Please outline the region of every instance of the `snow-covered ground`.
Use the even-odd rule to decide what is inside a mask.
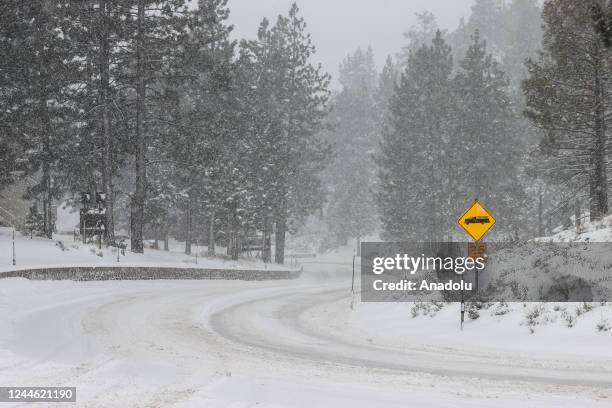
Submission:
[[[362,303],[350,294],[353,251],[352,245],[303,261],[304,273],[299,280],[258,282],[222,281],[70,282],[0,279],[0,386],[76,386],[78,407],[336,407],[515,407],[612,407],[612,305],[512,303],[483,305],[475,319],[468,318],[463,331],[459,331],[459,304],[450,303]],[[102,258],[94,247],[74,244],[68,235],[52,241],[19,236],[17,246],[18,267],[36,267],[52,265],[116,265],[116,253],[103,249]],[[173,243],[170,252],[149,250],[143,255],[126,254],[121,264],[195,266],[194,257],[185,256],[179,243]],[[236,262],[200,257],[198,266],[243,268],[267,266],[246,259]],[[10,230],[0,228],[1,268],[11,270]],[[356,277],[359,278],[359,258],[356,258]]]
[[[12,267],[12,228],[0,227],[0,273],[11,270],[28,269],[45,267],[76,266],[117,266],[117,253],[115,248],[107,248],[103,245],[101,250],[94,244],[83,245],[79,242],[75,242],[73,235],[66,235],[56,234],[53,240],[43,238],[24,236],[18,231],[15,235],[15,249],[17,265]],[[159,266],[189,268],[254,269],[286,269],[286,267],[270,264],[265,264],[253,258],[245,258],[235,261],[221,257],[206,257],[207,248],[199,247],[197,265],[195,257],[196,245],[192,246],[193,255],[184,255],[184,243],[171,241],[170,251],[157,250],[146,248],[144,254],[135,254],[127,250],[120,257],[119,265],[128,266]]]
[[[350,310],[351,259],[342,252],[304,265],[304,276],[296,281],[264,282],[211,281],[115,282],[39,282],[16,279],[0,280],[0,385],[56,385],[77,386],[78,406],[89,407],[399,407],[412,406],[439,407],[607,407],[612,405],[612,371],[611,332],[598,332],[594,326],[602,310],[587,312],[571,330],[560,321],[536,328],[534,333],[521,323],[527,313],[521,304],[513,304],[509,314],[470,321],[462,333],[458,327],[459,305],[447,303],[432,319],[431,314],[412,317],[412,304],[359,304]]]
[[[580,227],[573,226],[567,229],[564,229],[560,227],[553,231],[553,235],[546,237],[537,238],[536,241],[545,242],[612,242],[612,215],[605,217],[602,220],[593,222],[585,220],[588,218],[588,214],[584,219]],[[574,222],[575,218],[572,217],[571,221]]]

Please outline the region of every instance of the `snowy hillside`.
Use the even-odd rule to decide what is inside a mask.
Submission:
[[[606,216],[602,220],[593,222],[589,221],[584,222],[579,228],[573,226],[568,229],[557,228],[552,236],[536,238],[536,241],[543,242],[612,242],[612,216]]]

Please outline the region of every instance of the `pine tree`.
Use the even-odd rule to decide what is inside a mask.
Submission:
[[[503,32],[505,28],[502,22],[504,21],[502,16],[503,10],[503,3],[499,0],[476,0],[471,9],[471,14],[468,21],[468,26],[471,32],[478,30],[484,39],[494,44],[501,44],[503,40]]]
[[[448,188],[450,163],[445,163],[451,150],[452,120],[452,83],[451,79],[452,65],[451,49],[442,38],[442,33],[438,32],[431,45],[425,45],[410,54],[407,67],[391,100],[389,122],[384,130],[379,153],[377,157],[379,193],[379,205],[384,239],[432,239],[440,238],[445,225],[437,221],[445,218],[442,212],[449,205],[442,195]]]
[[[160,116],[160,110],[151,110],[151,105],[155,106],[156,97],[159,89],[172,74],[173,62],[180,50],[176,47],[179,38],[183,36],[185,22],[183,18],[186,14],[186,2],[182,0],[153,1],[149,0],[135,0],[130,6],[132,22],[128,29],[132,39],[130,46],[132,54],[131,68],[134,105],[133,135],[135,188],[131,200],[131,215],[130,219],[131,239],[131,251],[138,253],[143,253],[143,229],[145,222],[144,214],[146,202],[147,178],[147,152],[154,140],[153,135],[163,131],[166,118]]]
[[[389,56],[386,61],[384,66],[379,76],[377,99],[377,104],[379,108],[379,116],[381,130],[387,116],[388,115],[389,103],[395,91],[400,76],[398,70],[397,64],[394,63],[393,59]]]
[[[179,233],[186,240],[185,253],[191,253],[191,242],[205,236],[209,246],[209,252],[214,253],[216,228],[227,229],[227,200],[237,192],[236,184],[246,172],[240,162],[246,155],[237,128],[242,121],[239,116],[237,84],[233,59],[235,42],[230,40],[231,26],[227,24],[229,11],[224,0],[199,1],[198,8],[191,11],[186,22],[186,36],[181,40],[180,55],[172,67],[176,74],[165,85],[165,101],[161,110],[167,113],[168,121],[178,125],[166,129],[165,134],[156,150],[161,158],[159,168],[172,174],[161,189],[174,197],[173,203],[182,209],[184,230]],[[193,231],[194,221],[205,218],[208,231]],[[238,191],[242,191],[244,186],[239,186]]]
[[[507,231],[517,236],[523,214],[517,211],[522,205],[525,198],[519,176],[519,163],[522,147],[515,128],[517,116],[507,93],[507,79],[476,33],[453,78],[452,51],[440,34],[429,44],[410,54],[408,66],[392,98],[381,145],[381,151],[377,158],[380,191],[379,205],[385,238],[397,240],[409,239],[439,241],[453,238],[456,217],[477,197],[502,219]]]
[[[316,50],[309,35],[306,31],[306,22],[299,15],[299,8],[294,4],[287,16],[280,16],[272,28],[265,19],[260,27],[257,41],[244,44],[248,49],[244,51],[252,61],[254,70],[260,73],[254,86],[259,96],[260,116],[252,125],[258,130],[256,144],[251,150],[264,154],[262,158],[267,174],[266,179],[274,181],[266,187],[266,202],[270,203],[270,216],[275,228],[275,262],[283,264],[284,260],[285,240],[291,220],[298,220],[321,206],[323,201],[323,190],[318,175],[324,169],[330,148],[318,136],[327,112],[329,76],[321,72],[321,67],[313,65],[310,60]]]
[[[374,229],[376,221],[373,188],[374,175],[373,171],[372,155],[378,143],[379,117],[377,101],[378,93],[378,81],[372,49],[368,48],[365,53],[360,49],[346,58],[340,67],[340,79],[343,89],[333,102],[332,116],[335,127],[331,134],[330,142],[334,145],[335,159],[326,170],[332,192],[329,198],[330,204],[327,216],[327,222],[337,244],[344,245],[349,237],[356,239],[359,254],[360,240]]]
[[[24,53],[31,51],[26,48],[27,34],[30,29],[31,19],[26,18],[30,10],[17,1],[11,1],[3,3],[3,11],[0,15],[0,92],[1,96],[0,101],[0,189],[13,181],[12,171],[16,170],[16,161],[18,157],[25,149],[26,141],[23,132],[23,101],[25,97],[24,91],[28,78],[22,75],[22,64],[25,60]]]
[[[510,81],[511,89],[516,95],[516,100],[523,100],[521,85],[523,80],[527,78],[528,74],[525,62],[528,58],[536,57],[538,49],[542,39],[541,20],[541,9],[537,0],[513,0],[504,10],[502,17],[504,20],[505,33],[502,39],[503,43],[501,47],[503,51],[503,56],[501,59],[501,66]]]
[[[400,63],[404,65],[407,64],[410,53],[416,51],[424,45],[429,44],[435,37],[438,31],[440,31],[444,37],[447,34],[441,30],[437,22],[436,16],[432,13],[428,11],[414,14],[417,20],[417,24],[410,28],[404,35],[404,37],[407,41],[407,45],[403,47],[398,56]]]
[[[65,34],[71,23],[61,18],[68,5],[64,3],[34,1],[18,13],[13,41],[17,47],[15,56],[20,67],[17,73],[17,79],[20,89],[14,94],[9,111],[14,114],[17,124],[16,130],[24,136],[22,140],[30,153],[31,170],[40,175],[37,182],[28,189],[27,198],[41,198],[45,237],[51,238],[54,231],[54,221],[52,211],[54,200],[59,198],[60,188],[57,175],[57,168],[60,157],[60,148],[66,143],[68,123],[73,115],[73,108],[68,99],[70,86],[75,85],[70,75],[74,64],[70,57],[71,41]]]
[[[556,155],[555,170],[564,178],[579,179],[581,185],[588,186],[590,216],[593,221],[599,219],[608,213],[606,132],[608,111],[607,104],[610,96],[609,75],[610,52],[604,45],[596,26],[592,21],[591,8],[592,2],[575,2],[567,0],[547,1],[543,10],[544,27],[544,38],[542,55],[538,62],[531,61],[528,65],[530,77],[524,84],[524,90],[527,100],[526,116],[537,126],[546,132],[546,146]]]
[[[521,202],[525,196],[519,178],[519,168],[521,153],[524,149],[517,128],[518,116],[508,93],[508,80],[493,57],[487,50],[487,42],[481,41],[477,30],[464,58],[460,63],[460,69],[455,79],[455,86],[457,109],[456,141],[453,149],[456,156],[460,159],[455,170],[462,176],[454,185],[460,186],[456,200],[465,206],[475,198],[482,200],[493,211],[497,214],[501,222],[509,231],[518,232],[515,226],[519,226]],[[504,230],[499,227],[498,232]]]

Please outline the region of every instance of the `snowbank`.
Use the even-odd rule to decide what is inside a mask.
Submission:
[[[34,269],[43,269],[53,267],[71,268],[104,267],[142,267],[153,268],[158,267],[182,269],[189,268],[197,269],[250,270],[277,271],[298,270],[298,267],[290,268],[288,266],[264,263],[253,258],[242,258],[236,261],[219,257],[207,257],[205,248],[199,247],[197,263],[195,256],[195,245],[193,255],[185,255],[179,243],[173,243],[169,251],[146,249],[144,254],[137,254],[126,251],[117,259],[117,252],[115,248],[104,248],[100,249],[95,245],[84,245],[79,242],[74,242],[73,236],[65,235],[56,235],[53,240],[43,238],[24,236],[17,231],[15,235],[15,244],[16,266],[12,266],[12,228],[0,228],[0,273],[12,271],[20,271]]]

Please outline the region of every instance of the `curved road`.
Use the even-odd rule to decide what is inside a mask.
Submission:
[[[34,288],[47,284],[40,292],[40,306],[18,308],[10,302],[2,312],[11,316],[5,335],[0,335],[0,385],[77,385],[79,406],[228,406],[253,406],[255,402],[272,406],[340,406],[371,406],[384,402],[388,406],[404,406],[408,398],[422,400],[429,406],[490,406],[490,398],[514,407],[527,401],[534,406],[594,406],[604,406],[612,400],[612,369],[592,362],[520,358],[509,354],[481,353],[415,344],[408,347],[385,347],[329,330],[307,317],[321,308],[329,311],[331,319],[343,317],[337,302],[348,302],[345,273],[327,273],[330,268],[343,268],[319,263],[306,266],[304,279],[281,282],[237,282],[213,281],[179,282],[28,283]]]

